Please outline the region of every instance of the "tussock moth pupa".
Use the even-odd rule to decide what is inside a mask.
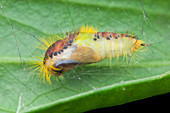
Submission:
[[[100,1],[90,2],[89,6],[87,1],[82,1],[66,0],[64,3],[63,0],[51,1],[40,1],[38,2],[33,0],[25,1],[16,0],[16,2],[11,2],[8,0],[11,5],[6,7],[1,4],[1,15],[0,19],[1,35],[0,39],[2,51],[1,52],[1,65],[4,69],[0,68],[0,83],[4,86],[1,92],[6,92],[1,98],[6,106],[3,108],[11,108],[11,111],[19,110],[35,107],[78,94],[110,85],[121,84],[125,81],[137,80],[138,79],[150,77],[167,72],[169,70],[161,60],[166,62],[169,56],[168,47],[167,38],[169,37],[168,26],[167,22],[163,22],[163,20],[167,21],[169,17],[163,18],[167,14],[162,14],[162,8],[160,11],[161,16],[157,13],[153,14],[150,7],[153,3],[150,4],[146,3],[146,11],[151,20],[152,24],[142,24],[143,18],[147,16],[141,13],[145,12],[141,7],[139,1],[119,1],[115,1],[107,3],[107,1]],[[66,60],[68,64],[77,63],[83,66],[77,66],[75,69],[73,64],[70,71],[63,63],[66,62],[58,62],[58,69],[54,68],[52,69],[59,72],[54,78],[59,78],[56,76],[62,74],[62,70],[65,74],[61,76],[66,78],[62,85],[58,82],[54,81],[50,75],[51,73],[46,76],[47,71],[43,74],[38,72],[30,73],[29,72],[36,69],[28,69],[34,60],[36,60],[36,56],[41,56],[43,53],[41,64],[43,64],[44,54],[50,46],[52,50],[47,51],[47,57],[52,58],[56,57],[59,55],[64,55],[66,51],[74,45],[79,46],[85,46],[86,48],[81,50],[81,52],[92,52],[87,58],[96,52],[96,57],[90,61],[80,59],[75,55],[74,59],[68,58],[72,60]],[[118,51],[117,47],[110,46],[115,43],[116,45],[119,39],[119,44],[128,42],[126,50],[130,45],[132,51],[135,44],[129,43],[136,39],[143,41],[151,45],[146,47],[142,44],[137,51],[128,53],[128,51],[122,51],[123,54],[129,58],[130,54],[130,65],[127,64],[123,65],[123,62],[119,62],[115,65],[109,66],[104,64],[115,62],[115,59],[122,58],[121,53],[111,54],[110,47]],[[135,56],[134,53],[146,53],[148,52],[153,52],[146,56],[142,55],[140,56],[146,60],[133,65],[131,62],[131,56]],[[54,85],[39,84],[37,79],[33,79],[34,75],[43,78],[49,82],[51,81]],[[5,100],[12,95],[18,104],[18,108],[15,103],[13,109],[9,104],[15,101],[8,102]],[[88,33],[85,29],[86,33],[82,33],[81,30],[83,24],[88,26],[89,29],[93,27],[92,33]],[[141,36],[133,38],[131,33],[140,34],[142,28],[144,28]],[[46,47],[40,46],[42,51],[36,48],[37,44],[36,43],[37,41]],[[52,46],[58,46],[61,47],[56,53]],[[50,40],[48,40],[46,34],[54,34]],[[154,50],[141,52],[143,48],[153,49]],[[158,11],[161,5],[154,4]],[[67,47],[60,45],[62,42],[66,43]],[[127,91],[127,88],[122,87],[122,91]],[[107,45],[104,41],[113,42]],[[44,64],[47,64],[47,59],[45,58]],[[77,74],[78,78],[71,77]],[[131,37],[126,38],[125,33]],[[59,36],[63,38],[62,40],[55,36]],[[60,35],[60,33],[65,33],[65,36]],[[161,42],[163,41],[167,42],[163,45]],[[108,60],[101,60],[106,58],[104,57],[108,57]],[[9,91],[5,90],[8,85]],[[44,40],[39,38],[40,37],[45,37]],[[74,52],[69,51],[72,56]],[[55,41],[58,40],[62,41],[60,43]],[[70,40],[72,35],[73,42]],[[85,38],[87,35],[89,41]],[[102,66],[98,67],[101,62]],[[68,36],[65,32],[69,32]],[[118,37],[113,35],[121,35]],[[140,57],[136,57],[138,61]],[[7,60],[7,64],[3,63]],[[16,49],[17,46],[20,49]],[[4,0],[5,3],[9,4]],[[94,52],[90,49],[95,50]]]
[[[54,37],[58,37],[60,38],[57,42],[52,41],[53,43],[54,44],[50,44],[50,42],[44,39],[42,40],[43,44],[41,44],[40,49],[44,49],[46,50],[45,57],[39,61],[35,64],[38,67],[34,70],[40,70],[40,74],[42,74],[45,81],[45,77],[50,84],[50,79],[51,75],[61,76],[65,72],[70,70],[81,65],[85,65],[102,61],[103,59],[112,58],[129,55],[134,52],[139,50],[142,46],[149,46],[149,44],[145,44],[143,41],[139,40],[132,35],[126,34],[120,34],[109,32],[98,32],[94,27],[90,26],[82,26],[79,30],[73,33],[72,33],[65,37],[54,36]]]

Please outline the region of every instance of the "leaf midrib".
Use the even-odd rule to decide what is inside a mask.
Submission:
[[[128,66],[131,67],[159,67],[166,66],[170,66],[170,58],[168,61],[168,59],[164,61],[160,61],[156,59],[152,60],[146,61],[142,61],[142,62],[135,64],[129,64]],[[16,64],[16,65],[21,63],[20,59],[18,58],[11,58],[13,59],[9,58],[10,59],[6,58],[1,58],[0,60],[0,64]],[[26,58],[22,57],[23,60],[24,58],[24,60],[27,64],[32,65],[34,61],[35,60],[33,60],[30,58]],[[103,65],[101,64],[102,67],[109,67],[111,66]],[[121,66],[122,67],[127,67],[127,65],[126,63],[125,65],[121,65]],[[97,65],[88,65],[86,66],[90,66],[93,67]],[[115,65],[115,67],[120,67],[120,66],[120,65]]]

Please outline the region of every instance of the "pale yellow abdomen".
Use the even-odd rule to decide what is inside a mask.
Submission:
[[[102,57],[102,59],[108,58],[112,58],[116,57],[123,56],[130,54],[135,51],[141,46],[139,45],[135,45],[138,44],[137,42],[141,41],[134,38],[128,37],[123,36],[123,37],[120,36],[115,39],[116,38],[109,38],[109,40],[106,38],[102,37],[98,38],[100,39],[94,40],[94,35],[89,34],[88,37],[92,37],[87,39],[86,39],[82,41],[81,42],[81,46],[87,47],[93,50],[98,56]],[[95,53],[87,53],[89,52],[85,53],[91,55]],[[77,41],[77,44],[79,44],[79,41]],[[86,51],[85,49],[84,51]],[[136,47],[137,46],[139,47]]]

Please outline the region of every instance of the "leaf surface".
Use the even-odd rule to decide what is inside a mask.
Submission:
[[[132,0],[116,0],[112,1],[108,0],[92,0],[58,0],[50,1],[42,0],[16,1],[16,2],[12,1],[1,1],[0,6],[3,6],[0,15],[0,86],[0,111],[3,112],[59,112],[65,113],[74,112],[83,112],[97,108],[119,105],[133,101],[161,94],[170,92],[170,57],[169,38],[170,34],[169,30],[170,20],[170,15],[169,11],[168,0],[164,1],[159,0],[143,1],[143,5],[147,15],[143,15],[143,11],[140,1]],[[127,31],[130,33],[140,34],[142,30],[142,21],[145,16],[144,27],[144,31],[140,38],[151,45],[145,51],[141,52],[132,58],[129,65],[121,60],[117,61],[116,59],[111,60],[105,60],[100,63],[81,67],[69,72],[64,75],[65,79],[58,82],[52,78],[52,85],[42,83],[34,76],[30,72],[29,68],[32,64],[32,61],[36,59],[35,56],[43,55],[45,53],[36,48],[38,39],[49,34],[58,34],[67,32],[71,32],[83,25],[92,25],[98,28],[99,31],[106,31],[124,33]],[[20,60],[19,53],[22,55]],[[11,24],[14,28],[12,29]],[[22,69],[22,64],[24,68]]]

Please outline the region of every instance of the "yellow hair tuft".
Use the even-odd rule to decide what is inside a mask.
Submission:
[[[83,33],[96,33],[97,32],[97,28],[92,27],[94,26],[90,26],[86,25],[88,26],[82,25],[81,29],[80,27],[80,32]]]

